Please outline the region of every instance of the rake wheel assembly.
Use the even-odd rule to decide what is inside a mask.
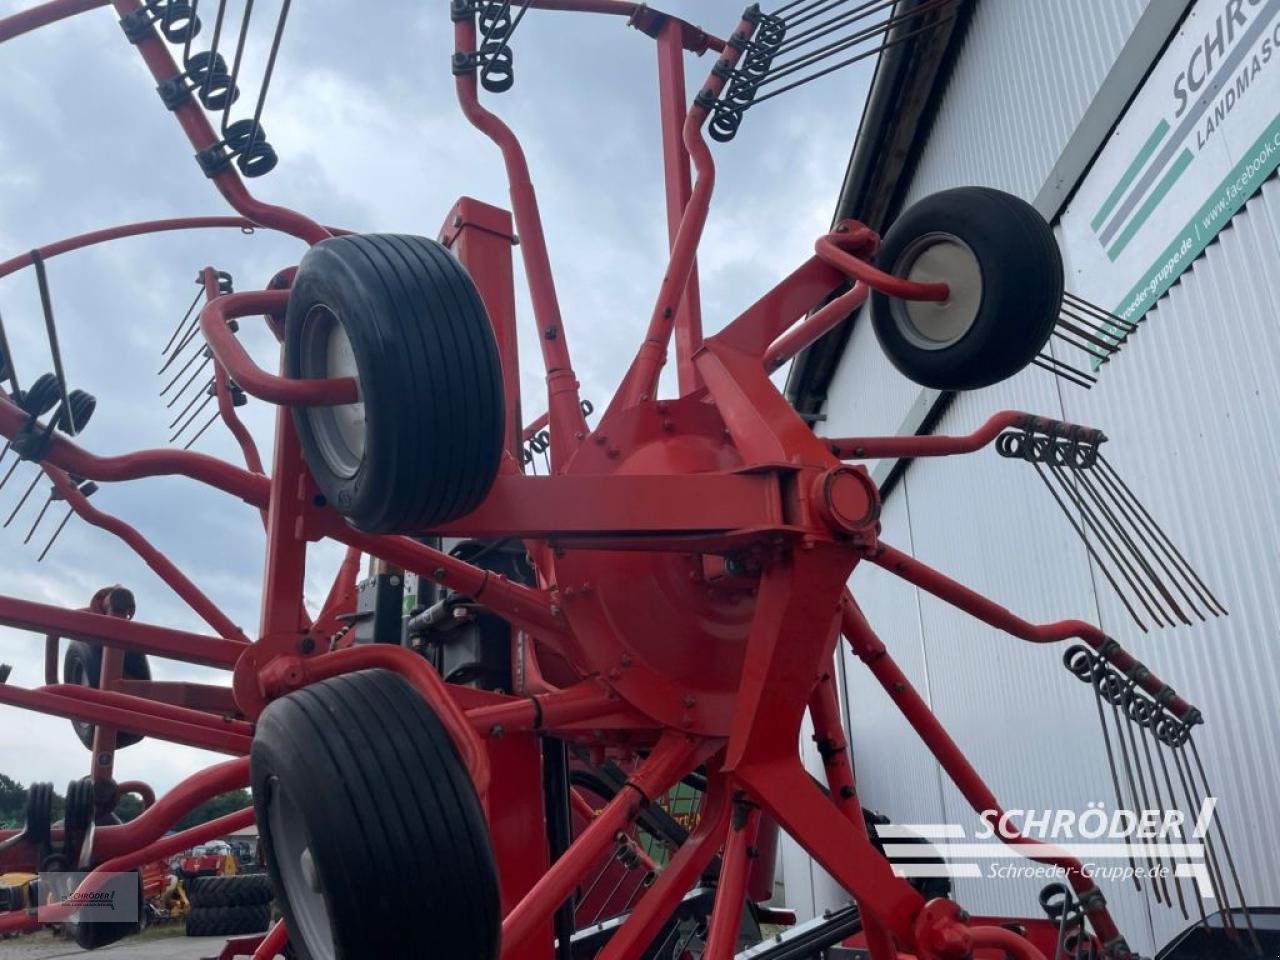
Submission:
[[[241,181],[276,166],[259,120],[289,6],[283,3],[252,118],[231,119],[242,85],[240,57],[192,47],[201,25],[193,3],[117,0],[111,3],[212,181],[237,214],[123,225],[59,242],[0,264],[0,276],[34,267],[55,369],[23,391],[4,334],[0,428],[18,465],[31,464],[74,515],[119,537],[209,626],[203,634],[135,621],[102,590],[83,611],[0,596],[0,622],[46,634],[55,669],[60,635],[101,646],[98,686],[0,684],[0,701],[93,725],[92,777],[76,788],[84,822],[49,829],[36,803],[27,829],[0,833],[0,869],[82,864],[91,870],[79,889],[257,821],[284,921],[260,938],[230,943],[224,955],[274,956],[288,941],[306,959],[408,956],[428,924],[452,957],[730,958],[760,915],[772,870],[758,854],[781,829],[819,862],[858,904],[803,940],[814,951],[854,935],[875,960],[964,958],[985,947],[1040,960],[1069,942],[1114,959],[1132,954],[1082,863],[1015,835],[1024,856],[1060,867],[1068,884],[1052,897],[1058,933],[1038,939],[1036,921],[976,921],[946,897],[926,898],[895,871],[868,836],[837,707],[833,656],[842,641],[866,665],[976,811],[1000,807],[869,626],[846,583],[858,563],[870,562],[1029,644],[1079,641],[1067,665],[1143,732],[1186,745],[1200,712],[1097,628],[1079,620],[1033,625],[880,540],[880,493],[859,460],[971,453],[989,444],[1051,472],[1089,469],[1102,433],[1008,411],[966,437],[819,438],[775,389],[768,375],[874,296],[878,329],[894,361],[924,382],[952,387],[986,384],[1031,364],[1067,308],[1053,238],[1023,203],[988,190],[950,194],[910,211],[885,240],[852,219],[816,240],[815,253],[713,336],[703,337],[694,260],[711,202],[714,162],[702,129],[727,142],[750,106],[821,74],[825,58],[921,33],[954,14],[950,0],[932,0],[867,27],[868,5],[816,23],[812,3],[746,11],[726,41],[639,4],[606,0],[453,1],[454,77],[462,113],[500,149],[511,181],[512,213],[463,197],[438,238],[347,234],[254,198]],[[478,99],[514,83],[511,37],[529,9],[543,6],[624,17],[658,43],[671,256],[636,356],[593,429],[578,390],[527,163],[514,133]],[[45,260],[94,243],[167,229],[279,229],[311,246],[300,264],[247,291],[211,265],[198,272],[198,297],[167,339],[161,373],[183,447],[99,458],[75,441],[85,426],[61,363]],[[248,635],[138,531],[88,501],[97,483],[182,475],[260,510],[267,535],[261,621]],[[113,778],[120,729],[229,755],[155,799],[146,786]],[[511,256],[518,233],[546,382],[546,413],[522,426]],[[376,590],[411,572],[430,588],[403,630],[363,607],[356,577],[365,555],[377,562]],[[182,660],[228,671],[232,684],[161,685],[128,671],[126,656]],[[348,548],[325,602],[313,613],[301,602],[308,544],[324,538]],[[255,806],[173,834],[172,824],[208,797],[252,784]],[[264,322],[283,343],[285,376],[263,370],[235,337],[242,323]],[[278,406],[271,473],[236,411],[251,398]],[[0,41],[94,5],[57,0],[0,22]],[[217,421],[237,439],[244,467],[187,450]],[[718,56],[693,105],[684,104],[684,52]],[[807,712],[824,762],[825,790],[809,777],[796,745]],[[1159,581],[1156,565],[1136,559],[1156,536],[1141,525],[1117,540],[1131,566]],[[148,809],[128,825],[108,819],[121,793],[143,794]],[[1077,298],[1068,303],[1094,341],[1110,322]],[[662,399],[657,386],[673,338],[679,395]],[[691,782],[699,795],[696,811],[656,813]],[[30,929],[33,917],[0,915],[0,930]],[[548,472],[537,476],[525,448],[536,443]],[[413,887],[370,895],[368,884]],[[64,902],[41,919],[71,916]]]

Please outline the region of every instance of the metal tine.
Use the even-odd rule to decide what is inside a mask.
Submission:
[[[71,408],[53,312],[47,276],[42,255],[36,249],[29,255],[36,274],[37,283],[54,370],[60,391],[62,405],[66,412],[69,433],[73,436],[79,431]]]
[[[1116,340],[1106,340],[1073,323],[1073,318],[1064,312],[1059,316],[1056,327],[1074,334],[1093,346],[1105,351],[1105,355],[1100,357],[1105,360],[1119,351],[1122,344]]]
[[[1066,477],[1063,469],[1051,462],[1046,464],[1050,472],[1058,481],[1088,527],[1092,530],[1122,576],[1137,595],[1139,601],[1159,627],[1166,625],[1165,621],[1142,582],[1135,577],[1134,572],[1123,556],[1116,550],[1114,542],[1107,535],[1106,530]]]
[[[1158,704],[1138,693],[1133,702],[1138,709],[1136,717],[1131,710],[1130,719],[1133,725],[1137,727],[1137,735],[1140,740],[1157,806],[1162,816],[1160,833],[1156,839],[1157,844],[1166,843],[1165,828],[1167,821],[1167,811],[1161,791],[1148,734],[1150,725],[1159,708]],[[1171,873],[1170,879],[1176,893],[1180,910],[1184,919],[1190,919],[1182,888],[1177,877]],[[1168,884],[1164,889],[1168,897]],[[1159,744],[1157,740],[1156,753],[1159,749]],[[1160,878],[1164,882],[1163,870]],[[1168,799],[1173,803],[1173,796]]]
[[[689,944],[699,933],[699,923],[691,920],[688,931],[678,943],[672,953],[672,957],[677,958],[682,958]]]
[[[1064,297],[1079,305],[1079,308],[1097,316],[1105,322],[1126,330],[1131,333],[1137,329],[1138,324],[1134,322],[1125,320],[1117,315],[1100,307],[1088,300],[1076,294],[1069,292],[1064,292]]]
[[[43,475],[43,471],[37,471],[31,482],[2,526],[6,528],[10,526],[33,491],[38,482]]]
[[[1218,868],[1211,838],[1207,831],[1202,839],[1205,852],[1206,872],[1216,901],[1223,906],[1224,925],[1229,935],[1234,939],[1236,935],[1234,920]],[[1203,801],[1197,802],[1197,795],[1190,785],[1190,770],[1181,746],[1175,746],[1171,750],[1187,802],[1189,812],[1195,814],[1201,809]]]
[[[809,0],[808,6],[802,6],[800,10],[795,10],[790,16],[782,19],[787,20],[789,26],[799,23],[804,22],[814,16],[820,15],[826,10],[850,1],[848,0]],[[806,2],[806,0],[790,0],[792,1],[778,8],[769,15],[776,18],[781,18],[783,13]],[[816,7],[821,7],[824,3],[828,4],[824,9],[811,13]]]
[[[1094,548],[1082,527],[1076,520],[1071,510],[1060,496],[1039,464],[1034,461],[1029,461],[1035,469],[1037,475],[1045,485],[1066,518],[1079,537],[1089,555],[1093,558],[1098,568],[1115,592],[1135,623],[1143,633],[1148,632],[1148,628],[1138,615],[1125,593],[1116,581],[1110,569]]]
[[[182,318],[178,323],[168,341],[161,351],[162,355],[168,354],[169,349],[178,339],[179,335],[182,331],[187,323],[204,293],[202,288],[197,293],[190,306]],[[198,316],[195,321],[198,322]]]
[[[837,54],[877,35],[886,33],[895,26],[956,2],[956,0],[925,0],[920,5],[905,13],[893,15],[874,25],[864,28],[790,61],[775,66],[760,80],[758,86],[763,87],[776,80],[780,79]]]
[[[1122,755],[1131,794],[1138,809],[1145,811],[1151,808],[1147,794],[1145,780],[1129,715],[1129,710],[1134,683],[1115,673],[1113,683],[1124,685],[1119,689],[1119,696],[1112,702],[1113,712],[1120,735]],[[1144,850],[1144,854],[1153,877],[1158,877],[1157,865],[1150,849],[1151,845],[1150,838],[1143,836],[1137,836]],[[1167,889],[1162,897],[1161,885],[1153,879],[1149,886],[1157,903],[1167,903]]]
[[[1097,460],[1105,469],[1142,518],[1155,539],[1166,547],[1171,561],[1180,568],[1199,589],[1200,594],[1210,608],[1224,615],[1228,615],[1226,608],[1220,603],[1163,530],[1120,476],[1103,454],[1099,453]]]
[[[37,558],[37,562],[42,562],[48,554],[74,514],[74,508],[69,506],[67,512],[51,538]],[[91,496],[98,488],[96,484],[91,481],[87,481],[78,487],[79,492],[87,498]]]
[[[205,409],[214,398],[214,394],[207,394],[202,403],[190,414],[186,420],[174,433],[169,439],[170,444],[176,442],[179,438]]]
[[[1255,949],[1260,956],[1263,952],[1242,887],[1226,835],[1225,828],[1220,817],[1214,816],[1214,822],[1237,896]],[[1214,796],[1208,781],[1204,765],[1190,730],[1187,731],[1186,745],[1190,748],[1206,797]]]
[[[1159,761],[1170,801],[1174,809],[1180,810],[1165,754],[1165,750],[1170,748],[1160,739],[1158,725],[1152,732],[1156,742],[1155,755]],[[1192,876],[1190,879],[1193,899],[1198,909],[1201,926],[1207,929],[1207,915],[1197,887]],[[1186,836],[1182,824],[1176,824],[1179,842],[1185,844]],[[1184,861],[1188,866],[1192,866],[1192,860],[1189,854],[1184,854]],[[1173,880],[1178,884],[1178,877]]]
[[[202,352],[206,359],[194,369],[180,388],[175,393],[166,404],[166,409],[170,409],[184,396],[187,391],[208,368],[212,360],[212,352],[207,348]]]
[[[11,478],[19,465],[24,462],[19,456],[11,465],[5,475],[0,481],[0,490],[4,487]]]
[[[652,871],[646,871],[640,882],[636,886],[623,908],[624,913],[630,910],[635,901],[639,896],[641,892],[651,886],[657,876]]]
[[[215,378],[210,378],[203,386],[201,390],[193,394],[184,407],[171,422],[167,427],[172,430],[177,424],[191,409],[203,394],[207,393],[208,389],[215,385]]]
[[[611,901],[621,887],[622,883],[631,875],[632,868],[623,864],[624,868],[613,886],[606,897],[602,900],[601,904],[589,924],[594,924],[598,922]]]
[[[946,7],[952,11],[947,15],[901,35],[880,45],[863,50],[855,55],[756,98],[751,103],[755,105],[781,95],[860,61],[906,42],[922,33],[930,31],[955,18],[960,0],[943,0],[928,10]],[[912,16],[928,11],[924,6],[912,11]]]
[[[867,0],[857,6],[796,34],[788,33],[773,53],[779,55],[804,45],[814,38],[847,26],[881,9],[893,6],[899,0]],[[810,16],[787,22],[788,28],[846,4],[849,0],[838,0],[826,8],[815,12]]]
[[[51,487],[49,494],[37,515],[29,531],[22,542],[25,544],[29,544],[49,508],[55,500],[55,495],[57,491],[56,487]]]
[[[1080,652],[1088,658],[1089,680],[1094,692],[1097,711],[1118,809],[1125,809],[1126,805],[1120,782],[1110,731],[1106,718],[1101,687],[1102,678],[1107,676],[1109,671],[1105,660],[1086,648],[1080,646]],[[1135,889],[1141,892],[1142,888],[1136,867],[1136,863],[1131,851],[1127,854]],[[1072,669],[1069,661],[1067,661],[1068,669]]]
[[[1088,355],[1098,362],[1099,366],[1109,361],[1112,356],[1098,353],[1093,349],[1085,344],[1077,342],[1057,328],[1052,331],[1052,336],[1062,341],[1068,345]]]
[[[0,317],[0,366],[3,371],[3,379],[9,380],[11,397],[16,397],[21,390],[16,376],[16,368],[2,317]]]
[[[1085,389],[1090,389],[1097,381],[1097,377],[1085,373],[1046,353],[1042,353],[1032,360],[1034,365]]]
[[[1074,471],[1080,484],[1090,496],[1133,557],[1139,570],[1143,573],[1177,618],[1187,625],[1191,625],[1192,621],[1183,612],[1161,578],[1155,572],[1148,561],[1146,553],[1141,549],[1125,529],[1125,525],[1117,518],[1093,484],[1089,477],[1090,470],[1082,468]]]
[[[1118,328],[1122,331],[1117,335],[1116,329],[1099,322],[1083,312],[1077,307],[1064,301],[1060,307],[1060,316],[1064,316],[1093,330],[1112,343],[1116,344],[1116,349],[1119,349],[1119,345],[1127,341],[1132,331],[1125,328]]]
[[[1163,818],[1163,808],[1153,770],[1150,766],[1150,757],[1140,719],[1145,707],[1145,700],[1139,691],[1137,678],[1135,674],[1129,678],[1125,688],[1125,702],[1124,711],[1128,733],[1143,799],[1142,811],[1154,809],[1160,812]],[[1155,860],[1159,868],[1155,875],[1154,887],[1163,894],[1163,901],[1167,906],[1173,907],[1165,877],[1165,859],[1159,852],[1159,845],[1163,842],[1160,836],[1152,838],[1146,838],[1154,849]],[[1139,753],[1138,744],[1141,738],[1149,766],[1144,769],[1143,756]],[[1151,772],[1151,788],[1149,791],[1146,773]],[[1154,793],[1155,805],[1151,806],[1150,799]]]
[[[1113,504],[1123,515],[1136,535],[1147,547],[1151,556],[1176,588],[1187,605],[1199,620],[1203,622],[1207,619],[1188,592],[1178,571],[1171,570],[1159,551],[1155,549],[1148,536],[1143,533],[1138,522],[1138,518],[1132,513],[1128,505],[1118,495],[1109,478],[1100,472],[1095,474],[1103,491],[1105,491]]]
[[[1104,667],[1105,675],[1101,680],[1108,688],[1103,694],[1112,708],[1111,712],[1121,750],[1122,766],[1128,788],[1127,797],[1133,801],[1132,806],[1136,807],[1141,803],[1135,782],[1129,751],[1124,732],[1124,721],[1121,704],[1125,691],[1119,686],[1123,680],[1108,667]],[[1156,899],[1160,899],[1159,893],[1151,883],[1152,891]],[[1149,868],[1152,864],[1149,855],[1145,855]],[[1122,809],[1131,809],[1131,805],[1123,804]]]
[[[163,397],[183,376],[187,374],[193,364],[202,357],[207,358],[210,354],[206,348],[194,351],[181,368],[176,372],[171,380],[161,390],[159,396]]]
[[[219,413],[215,411],[209,419],[191,439],[183,447],[184,450],[189,450],[219,417]]]

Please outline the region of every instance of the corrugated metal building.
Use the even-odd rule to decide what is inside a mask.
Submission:
[[[1092,196],[1124,176],[1124,138],[1149,131],[1166,99],[1175,125],[1187,83],[1205,83],[1206,119],[1188,133],[1193,162],[1142,210],[1157,216],[1185,201],[1204,214],[1220,185],[1228,202],[1196,228],[1197,244],[1131,318],[1142,317],[1138,331],[1086,391],[1033,367],[995,387],[948,397],[904,379],[881,353],[868,317],[860,314],[798,358],[787,387],[798,409],[825,417],[817,429],[828,436],[969,432],[997,409],[1025,410],[1106,430],[1110,457],[1201,570],[1231,614],[1202,624],[1139,632],[1032,471],[987,449],[969,456],[873,465],[886,491],[883,538],[1034,621],[1080,616],[1095,621],[1202,708],[1208,720],[1200,739],[1250,905],[1280,905],[1280,827],[1275,816],[1280,789],[1277,628],[1280,572],[1280,440],[1273,423],[1280,410],[1280,194],[1267,126],[1254,164],[1240,104],[1263,112],[1263,126],[1280,115],[1280,73],[1268,51],[1280,26],[1276,3],[1195,0],[977,0],[938,49],[881,58],[839,209],[882,230],[906,205],[935,191],[963,184],[999,187],[1031,201],[1053,225],[1064,254],[1068,289],[1118,311],[1113,284],[1142,285],[1142,274],[1109,276],[1125,262],[1071,222],[1093,215]],[[851,583],[873,626],[1007,808],[1083,810],[1090,801],[1115,802],[1092,696],[1061,667],[1060,648],[1040,649],[1004,635],[866,564]],[[845,703],[863,804],[907,823],[977,823],[968,807],[856,658],[845,657]],[[1187,925],[1177,909],[1153,908],[1129,884],[1103,887],[1133,947],[1146,955]],[[959,879],[956,895],[969,910],[1036,915],[1038,882]],[[805,913],[839,905],[847,898],[796,850],[783,848],[786,899]],[[1138,221],[1134,255],[1155,263],[1167,239]],[[1229,184],[1217,171],[1228,160],[1242,176]],[[1232,62],[1232,45],[1255,44]]]

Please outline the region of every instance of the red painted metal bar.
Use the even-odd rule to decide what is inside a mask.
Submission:
[[[764,358],[765,371],[771,373],[842,322],[864,304],[870,289],[860,281],[849,290],[816,311],[773,343],[766,352]]]
[[[344,623],[338,617],[355,612],[357,596],[357,584],[362,553],[357,547],[348,547],[331,586],[327,597],[314,621],[314,628],[322,633],[331,634],[337,631]]]
[[[730,823],[732,788],[720,771],[718,757],[708,763],[708,789],[705,795],[699,821],[693,832],[673,855],[650,888],[644,892],[622,924],[597,956],[596,960],[633,960],[644,953],[695,881],[704,871],[723,843]]]
[[[994,627],[1026,641],[1034,643],[1052,643],[1070,639],[1082,640],[1122,671],[1127,672],[1139,662],[1103,633],[1098,627],[1081,620],[1066,620],[1037,625],[1019,617],[1007,609],[934,569],[880,541],[867,557],[874,563]],[[1154,697],[1160,697],[1169,686],[1149,670],[1139,682],[1139,686]],[[1178,717],[1185,717],[1193,708],[1185,699],[1175,695],[1167,703],[1167,708]]]
[[[231,207],[256,224],[292,235],[309,244],[314,244],[332,235],[327,229],[299,212],[259,201],[250,194],[233,165],[229,164],[210,178]],[[214,145],[220,140],[198,100],[192,99],[177,106],[172,112],[184,131],[193,149],[198,152]],[[181,73],[166,45],[154,28],[150,26],[135,45],[157,85]],[[121,17],[135,13],[143,8],[142,0],[113,0],[113,6]]]
[[[46,261],[58,255],[101,243],[132,236],[179,230],[207,228],[238,228],[242,230],[253,230],[256,225],[246,218],[237,216],[194,216],[129,223],[85,233],[38,247],[35,251],[21,253],[0,263],[0,278],[32,265],[32,252]],[[105,6],[109,0],[100,0],[95,6]]]
[[[829,663],[810,697],[809,710],[814,730],[814,738],[824,765],[824,770],[832,801],[863,838],[870,841],[857,792],[848,746],[841,721],[838,700],[834,686],[834,663]],[[898,954],[889,931],[866,911],[860,909],[864,933],[872,960],[897,960]]]
[[[0,19],[0,43],[20,35],[64,19],[107,5],[110,0],[50,0],[50,1]]]
[[[842,274],[815,256],[807,260],[707,341],[726,345],[748,354],[763,356],[770,346],[802,317],[844,283]]]
[[[689,199],[684,207],[666,272],[663,278],[645,337],[629,369],[610,404],[610,412],[632,406],[646,399],[656,399],[658,378],[666,358],[667,345],[671,337],[676,313],[684,296],[693,268],[697,249],[707,218],[715,182],[715,164],[701,129],[711,113],[708,107],[696,102],[685,118],[681,134],[698,175]],[[724,77],[711,72],[702,89],[713,98],[718,97],[727,81]],[[732,68],[745,50],[745,44],[741,47],[729,46],[723,51],[723,60]],[[754,24],[743,18],[734,33],[748,40],[754,31]]]
[[[473,280],[488,314],[494,332],[502,367],[504,404],[504,447],[518,462],[521,455],[521,431],[522,415],[512,249],[517,240],[510,212],[464,196],[457,201],[447,216],[439,238],[457,257]]]
[[[683,141],[683,130],[687,115],[687,93],[684,64],[683,22],[669,18],[658,28],[657,45],[659,103],[669,244],[669,253],[673,252],[685,210],[692,193],[689,152]],[[678,386],[681,397],[696,390],[703,385],[691,358],[702,343],[701,302],[696,258],[692,265],[684,294],[676,311],[675,330]]]
[[[566,636],[567,625],[546,594],[514,582],[406,537],[369,535],[355,530],[334,516],[326,519],[327,527],[316,532],[359,549],[470,597],[511,622],[515,626],[544,639]]]
[[[271,928],[252,955],[252,960],[272,960],[283,952],[289,941],[289,935],[284,919],[279,919]]]
[[[466,721],[482,736],[550,729],[614,712],[624,705],[603,684],[593,680],[587,680],[559,692],[519,698],[507,703],[473,708],[466,711]]]
[[[340,405],[358,402],[360,398],[356,381],[349,377],[324,380],[294,380],[267,373],[254,362],[227,325],[227,321],[237,318],[277,312],[284,309],[288,301],[289,291],[268,290],[228,294],[211,301],[201,310],[199,317],[200,328],[216,359],[246,393],[275,404],[290,406]]]
[[[0,625],[112,646],[185,662],[226,669],[232,669],[247,646],[243,642],[171,629],[0,595]]]
[[[944,282],[916,282],[894,276],[876,268],[866,261],[843,249],[828,236],[818,239],[815,247],[817,255],[826,262],[835,267],[852,279],[860,281],[878,291],[900,299],[922,301],[945,301],[949,295],[949,286]]]
[[[151,699],[123,690],[107,690],[66,683],[47,685],[36,690],[77,700],[87,704],[95,704],[127,710],[135,710],[147,716],[202,727],[239,738],[246,749],[234,751],[238,753],[247,752],[248,741],[253,738],[253,726],[246,721],[200,709]]]
[[[131,780],[117,783],[117,794],[121,796],[131,794],[138,796],[144,809],[150,808],[156,801],[156,796],[152,787],[144,781]]]
[[[51,433],[42,462],[53,464],[69,474],[102,482],[113,482],[157,476],[183,475],[232,495],[255,507],[266,507],[270,483],[266,478],[212,457],[193,452],[167,449],[137,451],[117,456],[99,457],[81,448],[59,433]],[[29,420],[28,416],[7,397],[0,395],[0,434],[7,438],[15,437]]]
[[[517,948],[565,899],[589,869],[600,860],[618,832],[634,819],[644,805],[668,789],[698,763],[699,751],[697,744],[677,733],[667,733],[654,748],[641,766],[533,888],[504,919],[502,926],[502,940],[504,952]]]
[[[61,496],[76,514],[88,523],[113,534],[124,542],[203,620],[223,637],[248,644],[248,639],[240,628],[222,611],[163,554],[132,526],[117,518],[98,509],[70,482],[65,473],[47,465],[42,465],[43,470]]]
[[[995,796],[889,654],[868,623],[851,595],[846,591],[841,609],[841,630],[853,651],[865,664],[962,794],[976,812],[994,811],[993,824],[1003,816],[1003,810]],[[1053,846],[1017,836],[1011,828],[1004,835],[1006,843],[1019,849],[1031,860],[1061,868],[1078,896],[1095,888],[1079,860],[1072,857],[1048,853],[1036,854],[1035,850],[1053,850]],[[1093,930],[1105,943],[1118,936],[1118,930],[1105,906],[1096,906],[1087,911]]]
[[[958,436],[929,435],[882,437],[824,438],[835,455],[843,459],[870,459],[888,457],[917,457],[946,456],[973,452],[989,444],[1006,429],[1028,429],[1039,432],[1079,430],[1082,434],[1096,433],[1092,428],[1063,423],[1019,411],[1006,410],[994,414],[972,433]]]
[[[455,78],[458,101],[466,118],[500,148],[507,174],[513,211],[546,374],[552,442],[551,461],[553,471],[559,472],[588,431],[580,403],[579,386],[572,367],[536,196],[523,150],[513,131],[499,118],[479,104],[477,71],[459,73]],[[465,17],[455,22],[455,53],[464,54],[476,51],[477,35],[474,18]]]
[[[705,948],[702,954],[703,960],[730,960],[735,954],[745,900],[750,862],[749,848],[753,844],[760,819],[759,809],[737,806],[734,810],[731,827],[725,844],[713,907],[709,920]]]
[[[522,440],[526,442],[533,438],[538,432],[547,427],[550,418],[548,413],[544,412],[523,428],[522,433]]]
[[[118,692],[149,700],[218,715],[236,716],[240,712],[231,688],[209,684],[175,681],[138,680],[126,678],[120,681],[116,688]]]
[[[221,723],[212,715],[196,711],[184,711],[190,717],[179,719],[167,715],[164,710],[180,709],[109,691],[64,685],[29,690],[9,684],[0,684],[0,703],[52,715],[129,731],[172,742],[239,756],[246,755],[251,744],[251,735],[226,728],[232,721]]]
[[[784,522],[778,478],[770,474],[703,473],[697,474],[645,475],[614,474],[609,476],[587,475],[529,476],[510,474],[498,476],[484,502],[468,515],[433,529],[434,534],[469,536],[519,536],[529,538],[557,536],[608,536],[621,533],[692,533],[781,526]]]
[[[488,754],[483,743],[469,722],[467,716],[449,693],[444,681],[425,659],[407,648],[384,644],[363,644],[309,658],[278,657],[262,667],[260,676],[263,692],[269,697],[279,696],[306,684],[365,669],[387,669],[399,673],[420,693],[440,719],[469,771],[478,792],[482,798],[487,794],[490,778]]]

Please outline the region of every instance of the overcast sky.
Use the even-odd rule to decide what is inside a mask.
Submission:
[[[249,183],[256,195],[352,230],[435,234],[453,201],[462,194],[507,206],[498,150],[461,119],[448,66],[452,43],[446,0],[365,3],[296,0],[262,122],[282,161],[272,174]],[[652,42],[619,19],[533,11],[515,34],[515,89],[484,100],[516,128],[528,153],[582,396],[602,407],[639,342],[667,259]],[[160,105],[150,76],[107,10],[98,10],[0,46],[0,259],[68,235],[126,221],[230,211],[198,170],[179,127]],[[233,273],[237,289],[256,289],[304,252],[296,240],[223,230],[132,239],[54,259],[48,269],[70,384],[98,395],[100,407],[82,442],[98,454],[165,446],[171,415],[158,399],[160,348],[195,293],[194,274],[207,263]],[[719,328],[806,256],[831,217],[872,72],[870,60],[762,106],[748,116],[736,141],[716,146],[717,193],[700,258],[706,327]],[[251,634],[257,621],[264,535],[255,511],[189,481],[159,479],[104,486],[94,502],[134,524]],[[78,608],[100,587],[119,582],[136,592],[139,620],[202,632],[209,629],[119,541],[74,519],[42,565],[35,559],[66,507],[56,504],[29,546],[21,543],[48,488],[43,483],[11,526],[0,531],[0,593]],[[53,780],[60,791],[89,766],[68,722],[0,706],[0,771],[22,781]],[[24,384],[49,367],[33,273],[27,269],[0,281],[0,306]],[[161,789],[216,757],[190,748],[146,741],[118,757],[116,778],[145,778]],[[0,661],[13,664],[12,684],[42,683],[42,638],[0,628]],[[744,0],[667,0],[657,5],[724,36],[736,22]],[[258,0],[242,87],[251,104],[279,0]],[[545,407],[526,298],[521,301],[524,407],[530,417]],[[314,549],[307,597],[321,599],[333,572],[336,550]],[[162,661],[152,665],[155,678],[229,680],[224,674]],[[270,410],[253,400],[242,412],[269,457]],[[26,464],[0,493],[0,524],[35,474]],[[274,362],[265,331],[250,321],[240,336],[265,366]],[[238,448],[216,427],[196,448],[239,462]],[[714,61],[689,55],[686,64],[692,93]],[[0,0],[0,14],[31,6],[34,0]],[[233,24],[244,3],[230,0]],[[209,23],[195,48],[208,46]]]

